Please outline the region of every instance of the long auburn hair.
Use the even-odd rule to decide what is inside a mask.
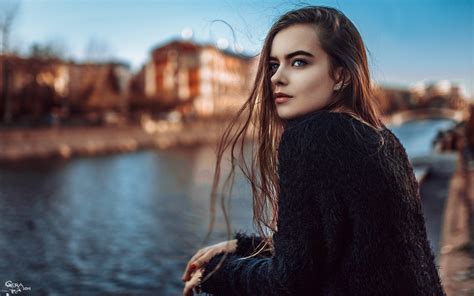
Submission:
[[[269,61],[272,42],[277,32],[296,24],[307,24],[314,25],[322,48],[328,55],[330,60],[330,77],[336,81],[335,69],[342,67],[340,80],[342,87],[334,92],[332,102],[321,109],[334,110],[339,107],[345,107],[349,114],[370,126],[378,133],[383,126],[373,92],[365,47],[360,34],[352,22],[340,11],[334,8],[323,6],[306,6],[285,13],[271,27],[265,39],[260,55],[253,87],[248,98],[227,127],[217,147],[217,160],[210,199],[210,209],[211,217],[207,234],[204,243],[208,240],[215,221],[215,206],[221,172],[221,163],[224,152],[231,146],[231,168],[221,192],[221,207],[226,223],[228,239],[230,239],[231,230],[225,205],[225,197],[231,193],[235,174],[235,168],[237,164],[251,185],[253,204],[253,224],[262,239],[262,243],[257,247],[255,252],[247,258],[257,255],[265,250],[273,251],[272,234],[277,231],[279,188],[277,170],[277,149],[286,122],[278,117],[273,99]],[[251,151],[252,158],[249,165],[245,159],[244,154],[245,144],[249,134],[254,141]],[[225,254],[215,270],[210,273],[203,281],[212,275],[221,265],[227,254]],[[236,147],[240,149],[236,158]],[[269,229],[271,233],[265,233]]]

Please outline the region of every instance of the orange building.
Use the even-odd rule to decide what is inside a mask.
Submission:
[[[194,114],[198,116],[211,116],[222,115],[234,112],[242,105],[249,93],[250,87],[253,82],[252,68],[257,59],[218,49],[210,45],[201,45],[188,41],[173,41],[152,50],[150,61],[146,63],[142,71],[143,89],[145,100],[157,102],[163,106],[168,106],[179,111],[184,115],[189,114]]]

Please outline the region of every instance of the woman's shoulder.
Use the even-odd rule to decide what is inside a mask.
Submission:
[[[347,122],[349,114],[340,112],[332,112],[325,110],[319,110],[300,115],[294,118],[288,119],[286,122],[286,126],[288,130],[301,129],[309,125],[313,125],[316,123],[320,126],[326,125],[330,124],[335,121],[346,120]]]
[[[288,140],[295,144],[301,142],[313,142],[320,145],[333,145],[348,149],[358,145],[363,145],[372,144],[380,142],[380,133],[367,124],[348,113],[342,112],[332,112],[324,110],[303,115],[288,121],[282,136],[282,140]]]
[[[345,130],[350,127],[363,128],[371,128],[369,124],[349,113],[345,112],[333,112],[325,110],[318,111],[309,113],[287,120],[285,131],[293,131],[304,130],[311,126],[312,129],[325,130],[331,127],[336,129]]]

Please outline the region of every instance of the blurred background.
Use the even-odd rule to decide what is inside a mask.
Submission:
[[[249,94],[264,37],[271,25],[283,12],[309,4],[333,6],[343,11],[357,26],[368,48],[371,71],[384,122],[404,144],[418,180],[428,235],[448,295],[474,295],[474,106],[474,3],[469,0],[409,0],[249,1],[0,0],[0,294],[47,295],[180,295],[183,285],[180,278],[187,262],[200,246],[209,224],[209,197],[216,155],[216,144],[225,127]],[[245,178],[238,172],[231,198],[231,225],[233,229],[253,233],[251,193]],[[223,215],[218,209],[216,224],[209,244],[227,239]]]

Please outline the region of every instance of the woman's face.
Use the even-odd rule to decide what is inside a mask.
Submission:
[[[276,105],[277,112],[280,118],[285,119],[290,119],[320,109],[329,103],[332,98],[336,83],[329,75],[330,69],[330,63],[328,55],[321,48],[318,36],[314,26],[307,24],[297,24],[284,29],[277,33],[274,38],[271,47],[269,65],[271,73],[271,80],[273,95],[273,101]],[[290,97],[278,97],[278,93],[283,93]]]

